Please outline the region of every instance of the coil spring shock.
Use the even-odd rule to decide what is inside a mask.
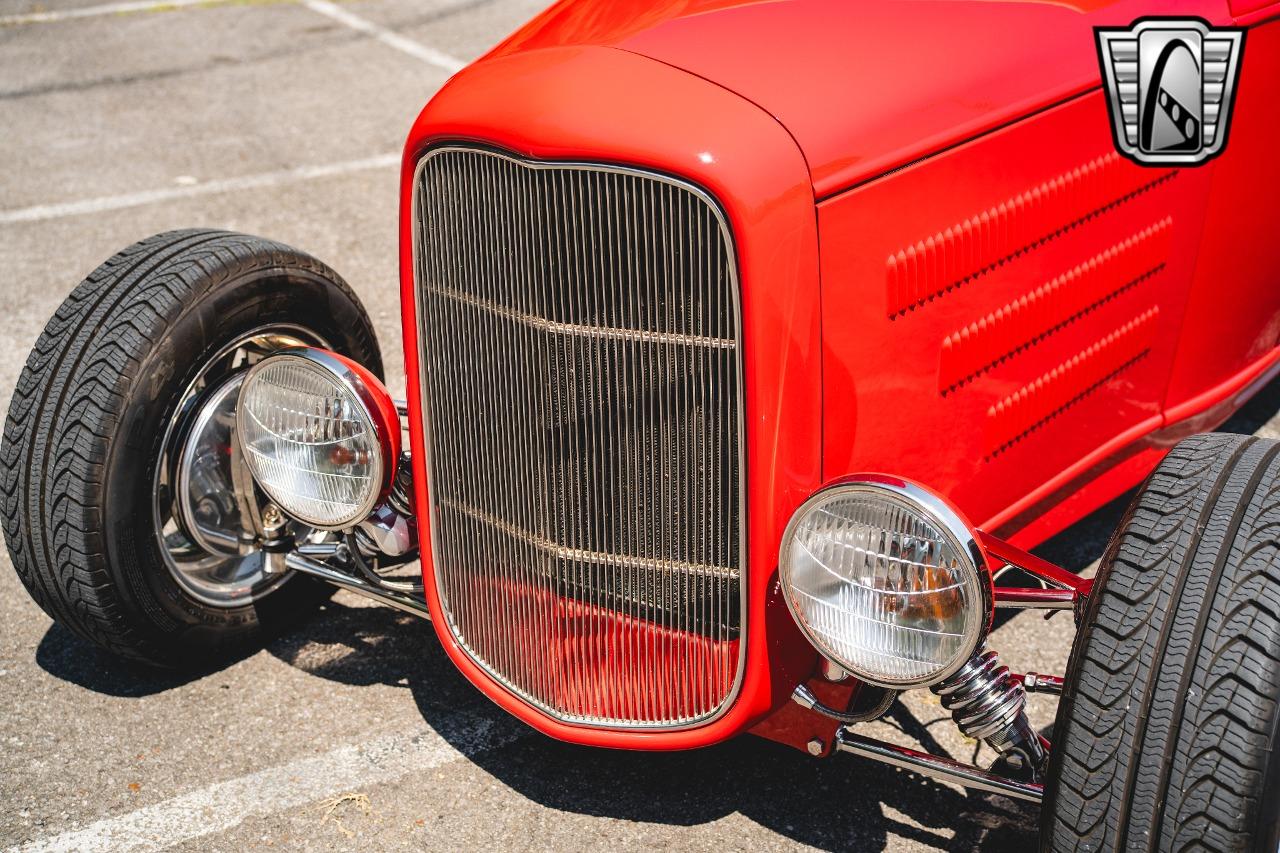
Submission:
[[[393,567],[411,558],[417,547],[415,524],[413,518],[412,475],[409,453],[401,453],[386,501],[375,508],[372,514],[353,529],[347,536],[346,544],[362,573],[374,582],[379,573],[375,564],[383,562]],[[370,561],[374,561],[375,567],[370,567]]]
[[[984,741],[995,750],[1006,765],[1012,769],[1029,771],[1033,776],[1038,776],[1045,763],[1046,753],[1044,746],[1025,713],[1025,692],[1023,684],[1000,662],[998,654],[992,650],[979,649],[961,669],[931,689],[940,697],[943,707],[950,711],[958,728],[967,736]]]
[[[393,508],[405,516],[413,516],[413,486],[411,458],[409,452],[405,451],[400,454],[388,499]]]

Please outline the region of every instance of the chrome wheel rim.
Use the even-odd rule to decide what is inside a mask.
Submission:
[[[326,342],[313,332],[287,323],[257,328],[230,342],[205,362],[183,394],[165,431],[153,486],[153,517],[160,552],[172,577],[186,593],[201,602],[216,607],[235,607],[254,602],[278,588],[292,573],[266,573],[264,555],[256,543],[262,510],[269,503],[254,485],[234,440],[235,416],[240,387],[249,368],[277,350],[300,346],[328,347]],[[324,535],[292,521],[287,530],[299,541],[307,541]]]

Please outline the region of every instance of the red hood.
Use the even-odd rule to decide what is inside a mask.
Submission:
[[[853,3],[848,0],[667,0],[663,2],[562,0],[498,47],[491,56],[561,45],[602,45],[634,52],[682,69],[734,91],[774,116],[793,135],[808,163],[819,199],[1101,84],[1092,27],[1126,25],[1144,14],[1195,15],[1216,23],[1228,22],[1225,0],[1163,0],[1158,7],[1150,0],[1085,1],[1076,5],[1025,0],[884,0],[874,3]]]

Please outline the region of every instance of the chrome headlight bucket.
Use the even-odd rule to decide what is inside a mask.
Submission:
[[[867,683],[897,689],[933,685],[956,672],[982,643],[992,615],[992,582],[983,555],[969,524],[944,500],[918,485],[895,478],[867,475],[846,480],[817,492],[796,511],[786,529],[780,550],[779,577],[787,604],[798,625],[822,655]]]
[[[237,432],[247,463],[258,485],[286,514],[313,527],[326,530],[348,529],[367,518],[386,491],[399,453],[399,422],[393,403],[384,386],[369,371],[335,353],[312,348],[294,348],[273,355],[256,364],[245,377],[237,408]]]

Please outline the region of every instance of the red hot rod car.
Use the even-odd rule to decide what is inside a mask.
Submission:
[[[1043,844],[1052,849],[1277,849],[1280,812],[1280,542],[1280,446],[1261,439],[1208,434],[1280,368],[1280,247],[1276,225],[1280,5],[1264,0],[1009,2],[894,0],[872,4],[682,0],[644,3],[560,2],[450,81],[421,112],[403,151],[400,253],[407,402],[393,401],[380,381],[383,361],[366,312],[338,274],[304,253],[255,237],[200,229],[160,234],[119,252],[75,289],[40,336],[16,389],[3,438],[3,515],[12,562],[35,600],[56,620],[109,651],[157,666],[192,667],[237,654],[339,586],[429,618],[451,660],[494,702],[551,737],[604,747],[683,750],[753,731],[822,755],[843,750],[1044,805]],[[933,689],[965,734],[989,743],[1000,757],[985,769],[880,742],[858,731],[908,689]],[[995,609],[1068,609],[1079,627],[1070,665],[1060,676],[1011,673],[986,642]],[[1141,483],[1092,582],[1025,551]],[[1027,722],[1027,691],[1062,695],[1051,741]],[[1038,580],[1031,588],[1000,583],[1010,566]],[[421,578],[395,570],[421,557]]]

